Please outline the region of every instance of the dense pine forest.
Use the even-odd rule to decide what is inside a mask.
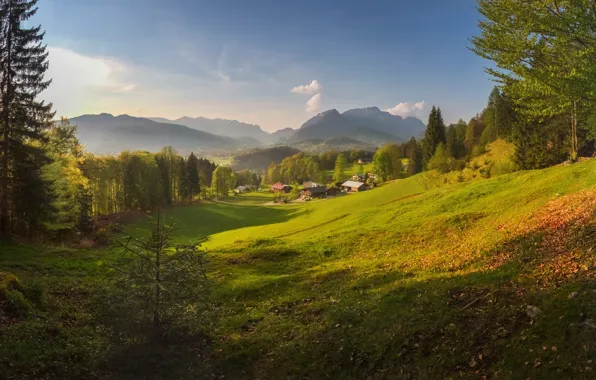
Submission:
[[[43,27],[36,24],[39,0],[0,0],[0,379],[186,379],[286,379],[592,378],[596,335],[595,271],[596,181],[596,8],[592,0],[477,0],[479,34],[470,37],[468,50],[487,61],[486,71],[495,82],[484,107],[470,120],[445,121],[445,108],[433,104],[422,134],[373,146],[305,152],[283,144],[238,152],[225,163],[198,150],[184,155],[169,145],[158,151],[131,150],[112,155],[91,154],[78,139],[77,126],[58,114],[46,91],[53,85],[48,71],[52,64]],[[323,91],[314,80],[316,90],[302,86],[291,91],[320,101]]]

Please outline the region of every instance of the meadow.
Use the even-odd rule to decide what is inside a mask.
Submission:
[[[0,266],[28,283],[40,280],[48,291],[46,306],[24,321],[1,325],[0,365],[10,378],[34,378],[94,376],[100,378],[339,378],[345,379],[528,378],[592,378],[596,334],[595,259],[592,249],[596,241],[596,160],[576,164],[508,174],[474,181],[441,185],[422,174],[398,180],[370,191],[324,200],[299,204],[263,206],[248,196],[234,197],[232,203],[209,203],[161,210],[162,216],[177,223],[176,242],[184,243],[206,237],[203,247],[208,253],[213,290],[213,324],[208,345],[187,343],[133,366],[134,356],[110,345],[109,336],[93,317],[93,290],[99,283],[103,263],[117,253],[110,249],[39,248],[14,244],[1,246]],[[145,235],[151,227],[151,216],[125,226],[134,235]],[[44,338],[49,330],[53,335],[49,341]],[[133,358],[123,365],[122,356]]]

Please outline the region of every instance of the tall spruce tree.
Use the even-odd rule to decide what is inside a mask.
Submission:
[[[434,154],[437,148],[440,143],[446,144],[446,130],[442,115],[440,108],[433,106],[429,115],[429,119],[422,144],[423,162],[425,167]]]
[[[48,161],[39,142],[44,140],[43,131],[49,126],[54,115],[51,104],[38,100],[38,95],[49,86],[52,80],[45,80],[44,75],[48,68],[48,52],[43,42],[44,34],[39,26],[27,28],[24,24],[37,12],[36,0],[0,0],[0,202],[0,236],[14,233],[31,234],[40,226],[44,211],[49,203],[45,182],[40,176],[41,167]]]
[[[192,203],[193,198],[200,193],[199,163],[198,158],[192,153],[191,153],[186,163],[186,178],[188,195]]]

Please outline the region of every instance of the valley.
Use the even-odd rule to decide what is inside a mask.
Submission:
[[[212,295],[217,339],[209,344],[174,346],[175,354],[155,367],[155,363],[120,365],[118,371],[135,377],[158,374],[170,379],[189,376],[259,378],[361,378],[374,374],[394,377],[429,378],[459,376],[473,378],[497,372],[514,377],[558,378],[587,375],[594,352],[590,344],[596,333],[589,322],[596,309],[592,294],[595,263],[592,254],[596,175],[596,160],[570,166],[559,166],[537,171],[520,172],[472,182],[428,187],[422,174],[390,183],[374,190],[323,201],[270,207],[253,203],[256,193],[233,197],[235,204],[204,203],[162,210],[162,217],[178,223],[174,238],[179,244],[207,236],[203,249],[209,254],[209,274],[217,284]],[[101,332],[88,329],[95,324],[84,295],[96,285],[100,267],[118,251],[96,249],[38,248],[21,245],[3,245],[0,264],[26,281],[39,275],[48,288],[50,310],[40,312],[43,320],[2,326],[2,333],[11,343],[0,348],[0,358],[12,357],[8,352],[27,353],[11,365],[11,371],[81,376],[90,369],[109,377],[119,355],[117,348],[109,348]],[[81,366],[36,367],[40,357],[51,357],[58,363],[75,354]],[[148,234],[151,221],[143,216],[124,228],[139,237]],[[32,345],[31,338],[53,325],[57,332],[50,344]],[[196,367],[196,357],[209,357],[206,368]],[[92,346],[72,346],[79,339],[91,340]],[[94,367],[107,359],[107,367]]]

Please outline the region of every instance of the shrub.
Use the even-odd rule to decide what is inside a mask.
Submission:
[[[481,145],[475,145],[472,150],[471,156],[474,157],[480,156],[481,155],[485,153],[486,151],[485,147]]]
[[[31,304],[24,295],[24,294],[16,290],[12,290],[7,293],[7,297],[3,308],[5,312],[12,315],[16,317],[26,317],[33,309]]]
[[[0,301],[7,299],[9,292],[14,291],[23,291],[23,286],[15,275],[11,273],[7,272],[0,272]]]
[[[27,299],[36,305],[41,307],[45,307],[46,301],[46,292],[45,288],[41,282],[37,281],[27,285],[24,289],[23,293]]]

